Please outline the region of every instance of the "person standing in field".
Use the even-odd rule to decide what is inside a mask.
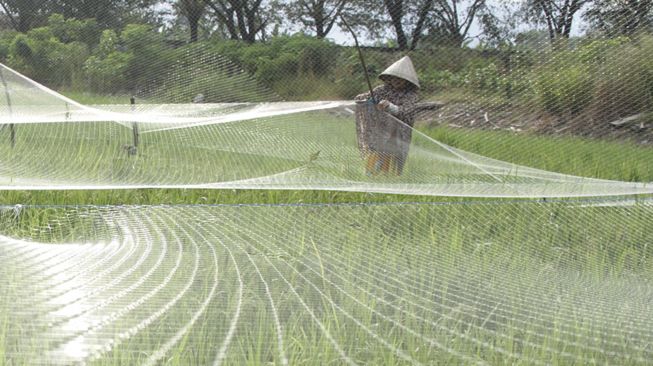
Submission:
[[[357,136],[360,148],[366,163],[366,174],[371,175],[377,175],[383,173],[401,174],[407,157],[412,134],[412,128],[415,118],[414,110],[418,99],[419,81],[411,60],[407,55],[390,66],[378,76],[384,83],[374,89],[372,95],[368,92],[355,96],[355,100],[359,105],[366,104],[367,108],[358,108],[359,112],[357,116]]]

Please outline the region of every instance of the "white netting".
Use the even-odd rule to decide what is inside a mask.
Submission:
[[[507,203],[423,205],[345,205],[157,207],[4,208],[0,223],[8,235],[0,239],[2,318],[5,357],[15,362],[64,364],[111,359],[122,364],[155,364],[173,358],[181,364],[306,363],[507,363],[646,363],[652,356],[650,246],[644,244],[653,238],[650,201],[622,206],[606,200],[601,207],[588,200],[574,203]]]
[[[499,4],[488,1],[339,2],[161,1],[0,1],[0,191],[0,305],[0,364],[354,365],[511,364],[648,364],[653,357],[653,200],[652,129],[653,91],[653,8],[643,2],[541,0]],[[408,113],[396,104],[382,113],[377,102],[402,89],[400,82],[376,76],[408,53],[419,78],[421,100]],[[358,49],[322,39],[333,29],[345,30],[345,18],[368,47]],[[389,89],[380,89],[377,100],[359,95],[382,81]],[[580,35],[574,27],[580,10],[590,31]],[[393,34],[397,38],[387,42],[372,37]],[[226,200],[233,204],[187,204]],[[287,36],[295,26],[304,33]]]
[[[8,90],[1,119],[12,126],[13,143],[0,147],[7,158],[2,167],[0,186],[5,189],[64,189],[166,187],[267,189],[314,189],[452,196],[563,197],[652,193],[653,187],[643,183],[617,182],[558,174],[494,160],[448,146],[414,130],[409,158],[402,176],[379,177],[367,175],[356,141],[355,109],[360,108],[365,113],[366,105],[354,105],[350,102],[293,102],[261,103],[108,105],[89,107],[78,104],[4,67],[3,73]],[[388,119],[388,124],[403,125],[401,121],[388,114],[373,117]]]

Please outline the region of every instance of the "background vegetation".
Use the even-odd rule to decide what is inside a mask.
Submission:
[[[292,0],[272,2],[238,1],[240,8],[232,7],[224,0],[150,0],[94,1],[72,0],[54,1],[0,0],[0,61],[31,78],[84,103],[126,103],[133,94],[142,102],[190,102],[201,94],[203,102],[348,99],[367,89],[364,72],[374,76],[403,54],[410,54],[418,70],[424,99],[479,106],[486,111],[506,111],[525,119],[525,110],[561,130],[580,121],[584,132],[606,122],[641,113],[650,115],[653,105],[653,0],[643,0],[636,5],[612,0],[522,0],[504,4],[487,0],[413,0],[402,2],[371,0]],[[521,151],[506,149],[510,136],[480,133],[472,138],[447,143],[505,160],[546,169],[552,167],[532,161],[515,161],[520,157],[532,157],[533,146],[530,142]],[[572,168],[558,167],[552,170],[624,180],[648,180],[648,170],[636,162],[635,166],[615,163],[616,171],[605,174],[576,171],[584,163],[574,162]],[[336,42],[338,28],[343,29],[340,16],[346,18],[366,46],[363,50],[368,70],[363,70],[355,48]],[[192,202],[229,200],[229,193],[180,193]],[[615,145],[614,150],[591,147],[592,153],[604,152],[602,163],[618,154],[626,160],[624,145]],[[120,202],[154,202],[158,193],[143,191],[132,199],[115,194]],[[82,201],[94,201],[93,194],[61,193],[45,201],[60,202],[75,197]],[[456,138],[454,130],[433,130],[444,140]],[[26,195],[10,193],[5,202],[21,202]],[[572,25],[582,20],[586,28],[585,33],[572,32]],[[269,193],[282,200],[297,198],[285,193]],[[561,159],[560,154],[546,153],[547,160]],[[554,150],[560,146],[559,140],[548,145]],[[493,156],[488,148],[503,151]],[[635,153],[647,162],[646,153]]]
[[[222,58],[232,72],[242,72],[283,100],[349,99],[367,88],[356,49],[338,44],[331,40],[302,33],[276,35],[258,42],[211,37],[193,42],[176,42],[151,24],[127,24],[117,29],[103,29],[95,19],[66,18],[61,14],[51,14],[43,25],[23,32],[8,30],[0,32],[0,61],[49,87],[74,94],[83,91],[104,95],[133,95],[159,102],[190,102],[195,95],[202,94],[205,102],[260,100],[266,97],[240,93],[238,87],[190,81],[207,79],[200,76],[220,73],[226,69],[216,67],[215,58]],[[518,107],[537,108],[540,112],[562,121],[584,114],[605,121],[651,110],[653,102],[653,37],[644,31],[634,35],[611,37],[603,35],[558,40],[554,43],[529,43],[528,37],[516,38],[515,42],[494,47],[487,42],[474,47],[459,47],[440,42],[425,42],[410,52],[420,75],[423,97],[446,99],[453,95],[472,101],[492,97]],[[365,48],[369,74],[376,75],[406,51],[385,46]],[[187,82],[170,82],[172,75]],[[218,90],[231,90],[228,96]]]

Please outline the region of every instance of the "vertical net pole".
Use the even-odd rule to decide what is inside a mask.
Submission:
[[[132,123],[133,141],[133,146],[135,151],[138,146],[139,144],[139,130],[137,121]],[[135,110],[135,98],[133,95],[130,99],[131,109],[133,113]]]

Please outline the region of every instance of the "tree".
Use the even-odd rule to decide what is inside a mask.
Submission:
[[[50,0],[0,0],[0,8],[9,20],[12,26],[16,31],[24,33],[37,26],[41,25],[47,17],[47,9],[50,4]]]
[[[285,12],[291,20],[297,21],[301,23],[307,28],[315,32],[317,38],[322,39],[326,37],[336,23],[340,14],[345,8],[348,2],[347,0],[297,0],[299,1],[287,3],[283,7]]]
[[[378,38],[386,36],[387,30],[391,29],[394,33],[397,47],[402,50],[411,50],[415,48],[424,34],[429,16],[436,0],[356,0],[350,2],[346,17],[351,27],[356,31],[365,30],[370,38]]]
[[[651,30],[653,27],[653,0],[595,0],[593,6],[586,12],[584,16],[594,28],[610,36],[626,35],[630,36],[641,30]]]
[[[525,18],[536,23],[546,23],[550,41],[553,42],[560,38],[569,39],[574,17],[579,10],[585,5],[594,0],[526,0],[524,7]]]
[[[198,41],[198,32],[199,22],[204,14],[206,9],[206,3],[202,0],[179,0],[176,4],[176,8],[177,12],[188,20],[190,31],[190,43]]]
[[[249,43],[253,43],[256,39],[257,34],[262,33],[270,17],[265,15],[267,12],[262,0],[202,0],[213,10],[213,15],[217,17],[219,23],[226,27],[229,37],[234,40],[243,40]]]
[[[489,47],[500,48],[515,45],[518,34],[518,26],[521,20],[519,16],[518,5],[511,2],[505,2],[498,4],[486,4],[484,8],[478,13],[477,18],[482,31],[480,37],[482,44]]]
[[[410,49],[411,50],[415,48],[423,34],[425,22],[433,9],[434,2],[440,0],[383,0],[384,5],[388,15],[390,18],[390,22],[395,32],[398,48],[402,50]]]
[[[376,35],[374,28],[385,29],[389,25],[394,31],[398,48],[404,50],[414,50],[425,37],[434,42],[452,44],[460,47],[468,37],[469,31],[476,17],[485,7],[485,0],[383,0],[383,9],[386,13],[380,14],[368,11],[365,13],[368,18],[354,17],[351,23],[364,26],[371,35]],[[356,2],[364,5],[368,9],[375,9],[374,0]]]
[[[49,13],[56,13],[63,14],[66,19],[72,18],[85,19],[94,18],[102,28],[120,29],[131,20],[136,14],[146,14],[141,18],[154,18],[150,16],[153,11],[147,11],[159,0],[55,0],[51,0],[48,9]]]
[[[479,13],[486,9],[486,0],[472,0],[468,1],[460,0],[435,0],[434,17],[430,31],[433,34],[437,35],[443,42],[456,47],[461,47],[468,38],[470,29]],[[467,6],[463,5],[467,2]]]

